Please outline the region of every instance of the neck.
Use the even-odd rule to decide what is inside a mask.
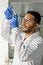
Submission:
[[[25,36],[25,38],[27,38],[31,36],[31,35],[35,33],[36,32],[29,32],[31,33],[26,33]]]

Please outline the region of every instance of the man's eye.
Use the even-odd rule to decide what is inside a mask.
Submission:
[[[25,20],[26,22],[30,22],[32,20]]]

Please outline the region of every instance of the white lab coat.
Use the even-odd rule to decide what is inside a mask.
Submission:
[[[15,46],[14,58],[13,63],[12,65],[40,65],[43,53],[43,40],[40,35],[39,32],[39,31],[35,33],[31,35],[31,36],[24,40],[24,35],[26,34],[23,33],[17,36]]]
[[[43,39],[41,37],[39,33],[39,32],[37,32],[33,34],[25,40],[24,40],[24,36],[26,34],[22,33],[22,34],[19,34],[16,36],[16,40],[14,44],[15,46],[14,48],[15,50],[14,50],[14,59],[13,59],[13,62],[12,65],[40,65],[41,62],[42,56],[43,55]],[[6,34],[5,35],[6,37],[3,38],[7,39],[7,40],[10,41],[8,40],[9,39],[10,34],[8,34],[7,37]],[[9,33],[9,28],[8,29],[6,28],[4,29],[4,31],[8,30]],[[5,36],[3,35],[3,36]],[[6,30],[5,29],[6,29]],[[12,36],[12,35],[11,36]]]

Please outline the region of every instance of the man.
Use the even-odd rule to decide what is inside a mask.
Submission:
[[[14,44],[14,59],[13,59],[13,62],[12,65],[41,65],[42,55],[43,55],[43,40],[42,37],[40,36],[40,33],[39,33],[38,28],[39,28],[39,24],[40,24],[41,18],[39,13],[35,11],[29,11],[25,14],[22,22],[22,31],[23,31],[23,33],[21,33],[20,34],[18,33],[16,35],[14,33],[15,32],[15,28],[19,27],[16,25],[16,23],[15,23],[15,17],[18,18],[15,16],[12,19],[9,24],[10,24],[10,27],[11,27],[11,32],[13,32],[11,35],[13,35],[13,38],[15,38],[16,40],[12,39]],[[15,36],[17,36],[15,37]],[[17,21],[17,20],[16,20]],[[6,30],[7,30],[7,29]],[[14,35],[13,34],[14,34]],[[10,36],[11,37],[11,36]],[[6,37],[7,38],[7,37]]]
[[[22,29],[23,33],[17,36],[15,46],[14,58],[13,63],[12,65],[40,65],[41,63],[42,56],[43,54],[43,49],[42,51],[43,47],[43,41],[41,36],[40,35],[39,31],[38,30],[41,19],[40,14],[38,12],[34,11],[28,11],[25,15],[22,22]]]

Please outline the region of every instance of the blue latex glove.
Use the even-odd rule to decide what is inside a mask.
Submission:
[[[10,20],[12,18],[13,14],[13,12],[12,7],[9,6],[4,12],[6,19]]]
[[[18,16],[19,15],[15,14],[14,15],[9,23],[11,28],[15,28],[18,27]]]

